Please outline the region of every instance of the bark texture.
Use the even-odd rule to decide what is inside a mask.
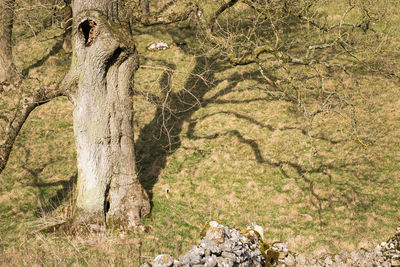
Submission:
[[[73,16],[76,17],[76,15],[83,13],[81,12],[86,12],[90,10],[96,10],[102,13],[108,20],[117,21],[119,18],[119,6],[123,4],[124,0],[74,0],[72,3]]]
[[[16,69],[13,63],[12,54],[12,38],[11,40],[13,22],[14,16],[14,8],[15,0],[0,0],[0,10],[3,12],[0,16],[0,92],[3,84],[4,85],[12,84],[14,81],[16,76]]]
[[[142,17],[142,20],[148,23],[149,21],[150,14],[149,1],[147,0],[140,0],[140,5]]]
[[[71,0],[64,0],[65,4],[65,6],[63,10],[64,17],[63,24],[64,31],[63,36],[63,47],[64,51],[68,52],[72,52],[72,39],[71,41],[72,35],[72,15]]]
[[[73,56],[70,73],[76,77],[77,88],[69,93],[74,105],[74,130],[78,160],[78,176],[75,224],[102,224],[131,230],[140,225],[140,218],[150,212],[149,198],[137,178],[135,163],[133,125],[133,104],[132,99],[134,74],[139,65],[138,56],[132,38],[126,32],[122,25],[118,23],[118,7],[108,1],[82,1],[76,0],[73,4],[74,21],[73,26]]]

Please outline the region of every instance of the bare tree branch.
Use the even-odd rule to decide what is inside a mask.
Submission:
[[[184,7],[180,7],[181,12],[170,12],[169,14],[159,13],[158,12],[154,15],[151,14],[149,8],[147,0],[141,0],[140,3],[141,12],[141,16],[137,19],[142,25],[147,26],[162,25],[166,25],[184,21],[190,18],[191,14],[192,14],[198,10],[198,8],[196,4],[188,2]]]
[[[239,1],[237,0],[230,0],[230,1],[221,5],[219,9],[217,10],[209,21],[210,28],[213,29],[215,23],[219,15],[221,15],[224,11],[233,6]]]
[[[16,106],[7,112],[3,110],[1,118],[6,124],[0,133],[0,173],[3,171],[6,165],[11,151],[15,141],[23,125],[32,111],[37,107],[46,103],[57,97],[66,95],[66,93],[73,84],[73,80],[67,74],[61,83],[54,88],[43,88],[37,89],[31,93],[22,95],[17,102]]]

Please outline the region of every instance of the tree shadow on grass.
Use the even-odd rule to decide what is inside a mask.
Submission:
[[[187,137],[192,140],[206,139],[207,140],[216,139],[221,137],[234,136],[241,143],[250,147],[254,155],[256,162],[261,165],[267,165],[279,170],[283,177],[294,180],[298,183],[299,182],[303,185],[300,189],[310,195],[311,199],[311,205],[318,211],[318,220],[320,225],[324,224],[323,212],[328,209],[332,211],[335,205],[345,206],[348,208],[354,200],[354,195],[361,197],[362,195],[359,189],[346,182],[343,184],[348,188],[347,192],[342,192],[341,197],[337,198],[332,194],[326,194],[319,192],[315,188],[317,183],[311,177],[314,173],[326,178],[330,187],[336,183],[329,171],[339,171],[350,166],[352,164],[345,164],[338,166],[330,163],[322,164],[314,168],[303,166],[296,162],[279,159],[279,157],[271,159],[264,157],[257,140],[245,137],[240,131],[235,129],[204,136],[199,136],[194,134],[197,123],[210,116],[221,114],[229,114],[245,120],[251,123],[269,131],[273,131],[300,130],[293,127],[274,128],[270,125],[261,123],[253,118],[233,112],[228,112],[222,111],[204,116],[190,122],[188,128]],[[371,203],[360,198],[361,202],[357,203],[359,209],[368,209]],[[291,174],[287,173],[290,168]],[[306,133],[303,133],[306,138]]]
[[[314,167],[304,166],[294,160],[290,161],[277,158],[265,158],[256,139],[246,138],[238,129],[228,130],[221,129],[221,132],[204,136],[198,136],[194,134],[197,123],[204,119],[217,114],[222,115],[233,116],[271,132],[293,130],[298,131],[308,140],[308,134],[304,129],[288,126],[277,128],[259,121],[249,115],[233,111],[223,111],[212,113],[196,119],[191,119],[194,113],[210,104],[244,104],[259,101],[286,101],[279,96],[269,95],[262,97],[254,97],[250,99],[226,100],[220,98],[234,91],[239,82],[246,80],[260,81],[259,76],[251,70],[240,74],[236,72],[227,77],[228,85],[211,96],[206,98],[205,95],[210,92],[222,81],[217,78],[217,74],[221,73],[232,67],[216,55],[196,57],[194,69],[185,83],[184,88],[178,91],[171,89],[171,79],[176,68],[174,64],[160,61],[166,68],[159,82],[163,95],[162,99],[154,95],[149,97],[158,105],[152,121],[141,129],[135,145],[136,163],[140,180],[152,199],[152,190],[157,181],[161,171],[166,165],[166,158],[182,146],[180,136],[182,132],[184,122],[188,123],[187,138],[192,140],[199,139],[215,139],[222,136],[235,136],[239,142],[249,146],[253,151],[257,164],[266,165],[278,169],[283,177],[295,180],[300,190],[310,197],[312,206],[317,210],[321,226],[324,220],[323,213],[326,209],[334,212],[334,206],[342,206],[347,208],[351,206],[355,209],[367,209],[371,204],[370,196],[366,196],[361,190],[350,181],[336,182],[332,177],[331,172],[340,173],[347,168],[351,167],[347,172],[351,173],[356,166],[351,166],[352,163],[340,164],[322,163]],[[322,193],[315,188],[319,186],[313,179],[314,174],[320,176],[330,187],[335,188],[339,186],[346,189],[341,192],[335,189],[336,195],[332,192]],[[340,144],[343,140],[335,140],[322,135],[316,135],[314,139],[334,145]],[[183,48],[186,54],[191,56],[191,51],[187,48]],[[174,34],[176,39],[183,39],[178,34]]]
[[[251,72],[240,75],[236,73],[227,78],[229,85],[217,93],[208,100],[203,97],[214,88],[219,83],[223,81],[216,78],[215,75],[233,67],[217,55],[211,56],[201,56],[195,57],[195,65],[192,70],[182,89],[178,91],[171,89],[173,72],[177,68],[174,64],[159,60],[167,69],[163,73],[159,81],[163,96],[150,95],[146,92],[148,98],[157,105],[156,111],[151,121],[141,129],[137,140],[135,144],[136,164],[140,181],[151,197],[153,187],[157,181],[161,170],[165,167],[167,157],[175,152],[181,145],[181,141],[180,136],[184,122],[189,122],[193,114],[200,109],[210,104],[215,102],[216,98],[228,94],[235,88],[238,83],[244,79],[246,75],[252,75]],[[179,41],[184,40],[184,36],[176,32],[169,34]],[[189,56],[193,56],[193,51],[187,47],[180,48]],[[249,100],[256,101],[260,99]]]
[[[37,208],[36,215],[39,217],[43,217],[45,214],[50,213],[55,210],[68,199],[72,199],[72,195],[77,181],[77,173],[72,174],[68,180],[63,180],[55,182],[45,183],[38,183],[34,185],[42,190],[43,188],[52,187],[57,187],[61,185],[63,187],[56,191],[54,196],[47,200],[42,202],[41,206]],[[43,198],[43,194],[41,197]]]
[[[47,166],[51,165],[53,163],[52,159],[38,167],[34,168],[29,167],[30,155],[30,150],[24,147],[25,153],[25,159],[22,168],[32,176],[32,182],[27,185],[37,188],[38,192],[35,196],[38,198],[39,206],[34,214],[38,217],[42,217],[51,212],[55,210],[63,203],[72,196],[73,190],[75,187],[78,176],[76,172],[70,176],[68,180],[63,180],[52,182],[45,182],[41,181],[40,176]],[[56,190],[54,195],[54,188],[51,193],[53,196],[49,199],[47,196],[49,188],[53,188],[61,186],[62,188]]]
[[[50,50],[49,53],[34,63],[22,70],[21,72],[24,77],[28,76],[31,69],[37,68],[41,66],[52,56],[56,54],[62,49],[63,41],[62,39],[61,39],[57,41]]]
[[[141,129],[138,139],[135,144],[135,149],[137,162],[136,163],[139,174],[140,181],[151,196],[153,187],[156,182],[161,171],[165,166],[167,156],[175,152],[181,145],[180,136],[184,122],[189,120],[194,113],[202,107],[203,97],[212,88],[211,84],[215,83],[215,72],[221,71],[227,67],[219,64],[212,64],[217,58],[197,57],[195,66],[190,77],[185,84],[185,88],[177,92],[172,91],[170,87],[171,72],[165,71],[160,81],[160,84],[164,94],[164,99],[159,99],[155,96],[152,97],[159,100],[155,101],[165,105],[158,105],[154,116],[151,122],[146,125]],[[166,65],[171,69],[175,69],[175,65],[170,64]]]

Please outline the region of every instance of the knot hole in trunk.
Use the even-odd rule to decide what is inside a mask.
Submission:
[[[79,31],[83,34],[85,41],[85,46],[89,46],[93,43],[94,39],[96,36],[96,27],[97,25],[95,21],[90,19],[86,19],[86,20],[79,24]]]

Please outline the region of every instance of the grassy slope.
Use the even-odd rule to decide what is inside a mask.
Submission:
[[[257,84],[252,66],[232,68],[214,57],[193,57],[188,49],[174,48],[159,52],[148,52],[145,48],[149,42],[161,39],[168,41],[186,39],[191,47],[196,45],[196,40],[182,30],[167,32],[162,29],[147,33],[139,33],[137,39],[142,57],[142,68],[136,73],[136,90],[160,96],[169,89],[174,109],[179,115],[170,117],[166,114],[171,144],[164,133],[157,108],[148,101],[149,94],[138,94],[135,98],[137,164],[142,181],[153,196],[153,216],[143,222],[152,227],[149,233],[132,235],[120,240],[118,232],[111,231],[106,235],[71,238],[60,233],[51,235],[31,234],[43,218],[39,215],[66,201],[76,173],[71,111],[73,106],[64,97],[38,108],[29,118],[18,139],[6,170],[1,174],[0,195],[0,235],[1,249],[0,264],[7,265],[11,259],[17,264],[36,264],[133,265],[149,259],[157,253],[169,253],[178,256],[198,241],[202,225],[210,219],[216,219],[233,227],[243,228],[253,220],[264,227],[267,241],[286,240],[292,249],[308,253],[329,252],[368,246],[387,237],[399,223],[400,215],[398,193],[400,189],[399,157],[400,153],[399,86],[392,81],[371,75],[364,76],[360,83],[359,91],[352,96],[357,109],[362,132],[373,140],[366,148],[348,137],[345,123],[329,117],[319,120],[315,132],[320,138],[316,141],[323,159],[333,166],[327,171],[330,176],[310,173],[304,174],[311,179],[317,196],[329,198],[332,202],[320,201],[310,193],[310,184],[295,172],[294,165],[309,166],[309,142],[302,132],[304,122],[294,106],[254,89]],[[15,51],[17,63],[22,70],[48,54],[58,40],[38,42],[39,36],[17,44]],[[68,66],[68,56],[60,51],[48,58],[43,66],[31,70],[30,75],[41,79],[44,84],[53,84]],[[210,83],[204,83],[197,74],[205,75]],[[175,68],[175,73],[164,71],[160,67]],[[387,60],[398,64],[398,56]],[[55,33],[45,31],[43,38]],[[393,43],[393,53],[400,44]]]

